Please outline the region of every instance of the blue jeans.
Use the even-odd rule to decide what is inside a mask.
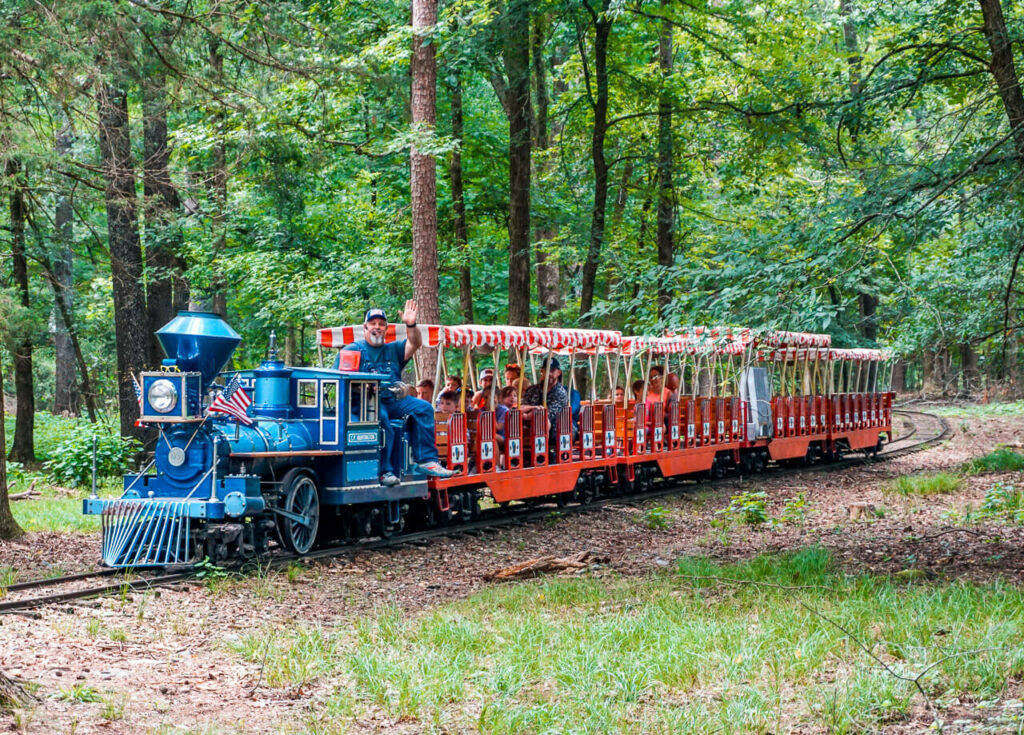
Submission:
[[[395,401],[382,402],[380,406],[380,416],[386,432],[388,449],[381,456],[381,472],[400,472],[402,468],[396,466],[401,460],[397,455],[401,442],[400,432],[390,426],[390,421],[404,419],[408,428],[410,446],[414,462],[421,464],[438,461],[435,439],[434,409],[428,402],[415,397],[406,397]]]

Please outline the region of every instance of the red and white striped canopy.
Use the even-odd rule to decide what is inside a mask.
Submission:
[[[833,349],[829,351],[829,359],[836,360],[868,361],[873,362],[886,361],[890,356],[890,352],[876,349],[854,348],[856,349]]]
[[[779,349],[771,350],[759,350],[756,355],[756,360],[764,362],[786,362],[812,360],[840,360],[871,361],[875,362],[887,360],[891,356],[889,352],[875,349],[837,349],[784,347]]]
[[[831,347],[831,335],[801,332],[781,331],[773,331],[757,337],[758,344],[775,347]]]
[[[426,346],[522,348],[544,348],[550,350],[592,349],[599,347],[617,349],[621,340],[621,333],[609,330],[563,329],[534,327],[478,325],[439,326],[435,325],[417,325]],[[320,346],[339,348],[364,338],[365,334],[363,324],[318,330]],[[408,328],[403,324],[388,324],[385,336],[386,343],[407,338]]]
[[[318,330],[318,339],[321,346],[331,348],[340,348],[365,338],[364,324],[322,329]],[[416,329],[420,332],[424,345],[435,346],[440,345],[440,338],[445,327],[438,325],[417,325]],[[385,337],[385,342],[389,343],[406,339],[408,334],[408,327],[401,323],[392,323],[387,325]]]

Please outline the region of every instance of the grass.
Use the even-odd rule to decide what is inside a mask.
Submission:
[[[975,417],[980,418],[1002,416],[1024,416],[1024,400],[1008,402],[996,402],[985,404],[946,405],[936,406],[929,405],[921,410],[945,417]]]
[[[987,472],[1007,472],[1024,471],[1024,454],[1006,447],[1000,447],[988,454],[974,459],[965,464],[965,471],[975,475]]]
[[[907,496],[923,496],[954,493],[963,487],[964,481],[960,475],[948,472],[938,472],[936,473],[921,473],[901,476],[884,486],[884,492]]]
[[[836,621],[903,675],[914,676],[936,663],[921,682],[931,696],[999,697],[1008,681],[1024,674],[1024,601],[1021,589],[1002,583],[975,585],[961,582],[932,586],[901,584],[892,579],[838,574],[825,550],[814,548],[782,556],[761,557],[741,565],[721,566],[699,559],[682,560],[676,569],[642,579],[606,580],[583,577],[495,587],[416,618],[393,607],[336,630],[301,625],[248,633],[229,644],[232,651],[263,667],[264,686],[297,687],[317,678],[333,683],[333,693],[315,705],[308,723],[312,732],[342,732],[366,712],[378,711],[396,720],[414,718],[427,730],[478,730],[484,733],[545,732],[777,732],[795,728],[858,733],[907,716],[913,704],[922,704],[913,685],[890,675],[843,632],[820,616]],[[722,583],[711,576],[778,585]]]
[[[100,516],[86,516],[82,514],[82,499],[45,497],[15,501],[11,506],[15,518],[25,531],[42,531],[98,533],[101,527]]]

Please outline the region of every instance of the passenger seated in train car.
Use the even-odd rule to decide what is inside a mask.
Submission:
[[[644,386],[644,382],[641,378],[632,383],[631,388],[633,399],[636,403],[642,401],[642,394]]]
[[[503,386],[515,386],[517,381],[521,378],[521,367],[516,363],[508,363],[504,369],[504,381]]]
[[[442,392],[450,391],[455,393],[457,397],[461,395],[462,387],[462,377],[454,374],[447,376]],[[439,397],[435,400],[439,405]]]
[[[470,405],[472,409],[477,411],[488,410],[490,405],[492,388],[494,377],[494,369],[487,368],[480,371],[478,381],[480,388],[473,396]]]
[[[616,385],[614,392],[614,402],[618,404],[622,403],[625,395],[625,389],[620,385]]]
[[[562,373],[560,364],[557,358],[551,358],[546,387],[546,403],[549,420],[549,447],[557,446],[557,423],[556,418],[569,402],[568,392],[560,381]],[[528,387],[523,394],[521,410],[525,417],[529,416],[538,408],[544,407],[545,387],[539,382]]]
[[[390,419],[406,420],[413,459],[419,470],[430,476],[449,477],[457,473],[440,466],[435,440],[435,427],[433,411],[428,402],[406,395],[407,387],[402,381],[402,370],[422,344],[422,335],[416,327],[417,305],[415,300],[409,299],[399,316],[408,328],[407,339],[389,343],[384,340],[388,323],[383,309],[371,308],[366,312],[363,325],[365,337],[342,349],[361,352],[360,370],[382,375],[379,408],[380,421],[386,433],[388,447],[398,446],[400,441],[399,430],[391,427]],[[392,465],[391,452],[382,452],[380,464],[380,481],[382,485],[396,486],[400,481]]]
[[[432,404],[435,385],[433,381],[425,378],[419,381],[416,386],[416,393],[418,398]]]
[[[674,373],[669,373],[665,379],[665,387],[668,394],[666,403],[674,400],[678,400],[678,396],[680,384],[680,379],[678,375]]]
[[[648,386],[645,403],[649,410],[653,404],[658,402],[667,403],[668,396],[668,392],[664,385],[664,371],[661,366],[653,365],[650,370],[648,380]]]
[[[517,406],[518,400],[517,390],[515,386],[505,386],[498,392],[498,402],[495,411],[495,423],[497,439],[499,447],[504,448],[505,441],[506,418],[509,411]]]
[[[437,410],[441,413],[449,415],[456,413],[458,409],[458,402],[459,398],[458,394],[453,391],[445,390],[438,397],[437,406]]]

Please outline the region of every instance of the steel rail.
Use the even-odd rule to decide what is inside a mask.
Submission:
[[[303,559],[312,560],[342,557],[384,548],[418,544],[436,538],[480,535],[550,517],[552,513],[566,515],[589,512],[614,505],[629,504],[675,495],[696,484],[713,487],[726,485],[737,480],[737,475],[712,480],[671,478],[660,480],[654,489],[647,492],[610,495],[585,504],[552,507],[550,500],[541,508],[525,505],[509,510],[496,507],[484,510],[478,520],[462,522],[410,533],[401,533],[374,540],[323,547],[302,555],[287,553],[274,556],[261,564],[263,569],[278,567]],[[18,600],[0,601],[0,614],[8,614],[22,610],[112,593],[135,592],[170,585],[199,577],[203,570],[192,569],[165,575],[128,580],[107,585]],[[877,458],[887,459],[921,451],[946,439],[951,430],[943,417],[920,411],[893,407],[893,413],[921,416],[936,420],[940,429],[938,433],[908,446],[879,452]],[[852,457],[816,466],[774,467],[769,475],[779,477],[807,471],[832,472],[878,461],[866,456],[856,458]],[[110,569],[101,571],[15,584],[0,589],[10,591],[23,590],[81,580],[94,576],[113,576],[126,570]],[[245,568],[252,565],[252,559],[223,568],[226,573],[242,574]],[[914,435],[921,428],[915,424]]]

